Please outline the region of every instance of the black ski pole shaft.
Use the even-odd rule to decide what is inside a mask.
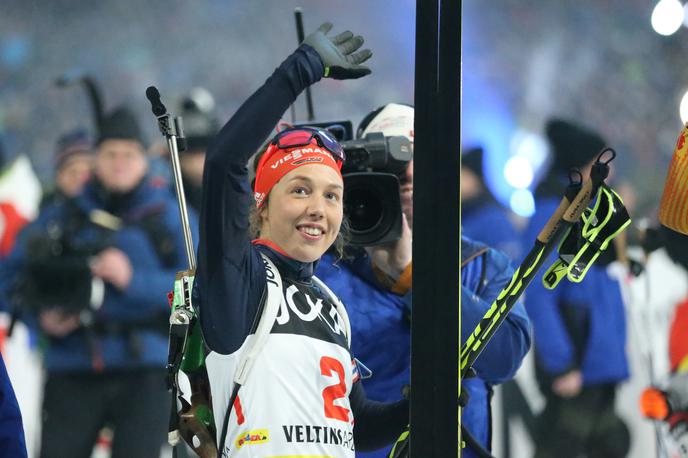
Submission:
[[[305,37],[304,30],[303,18],[302,9],[298,6],[294,11],[296,25],[298,44],[302,43]],[[312,97],[311,92],[311,88],[307,87],[305,91],[307,110],[307,119],[312,122],[315,118]]]
[[[180,281],[185,291],[181,292],[183,298],[180,304],[172,310],[169,319],[168,362],[166,366],[168,387],[172,394],[170,409],[170,419],[168,425],[168,443],[173,447],[173,456],[177,454],[177,444],[182,437],[180,431],[180,423],[177,411],[177,401],[179,389],[178,373],[188,345],[189,329],[196,323],[191,304],[189,286],[196,269],[196,262],[179,160],[179,152],[178,139],[184,148],[183,124],[180,117],[174,117],[168,113],[166,108],[160,99],[160,93],[153,85],[146,89],[146,96],[150,102],[153,114],[157,117],[159,129],[166,139],[171,160],[179,211],[183,232],[188,265],[188,271],[178,272],[176,280]]]
[[[102,97],[97,84],[93,78],[89,76],[84,76],[82,79],[82,83],[85,87],[89,96],[91,103],[93,112],[98,130],[100,131],[103,122],[104,112]]]
[[[580,217],[591,201],[598,188],[607,176],[609,171],[609,162],[615,158],[616,154],[613,149],[607,148],[600,153],[591,173],[591,178],[582,185],[576,194],[576,183],[571,184],[557,209],[550,218],[537,237],[534,245],[512,277],[511,281],[501,292],[468,338],[460,353],[460,376],[463,378],[504,320],[511,309],[533,279],[567,229],[573,225]],[[612,158],[605,162],[600,160],[607,151],[611,152]]]
[[[562,216],[571,204],[565,206],[564,212],[560,211],[567,199],[563,198],[559,208],[552,216],[536,240],[534,245],[512,277],[511,281],[502,291],[469,337],[461,350],[460,359],[460,372],[463,377],[501,324],[505,320],[508,313],[542,266],[560,238],[565,232],[569,224],[556,215],[560,212]],[[579,194],[588,195],[593,187],[589,185],[583,187]],[[541,236],[546,233],[545,240],[541,240]]]
[[[189,221],[186,201],[179,160],[179,150],[177,141],[183,139],[183,131],[182,122],[180,117],[172,117],[167,111],[166,107],[161,103],[159,91],[153,86],[149,86],[146,91],[146,96],[151,104],[152,110],[157,119],[160,130],[166,138],[171,159],[176,193],[182,225],[189,269],[194,272],[196,268],[196,261]]]
[[[91,105],[95,122],[96,132],[99,133],[103,122],[104,114],[104,106],[102,93],[97,83],[94,78],[88,75],[79,72],[75,73],[63,74],[55,81],[55,84],[60,87],[68,87],[77,84],[81,84],[85,89]]]

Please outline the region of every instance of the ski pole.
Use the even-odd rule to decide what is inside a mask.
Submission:
[[[161,102],[159,91],[151,85],[146,91],[146,96],[150,102],[161,132],[166,138],[171,160],[188,264],[188,269],[177,273],[175,280],[171,314],[169,320],[170,325],[167,369],[168,387],[173,393],[168,434],[168,443],[174,447],[182,436],[200,457],[214,457],[217,453],[211,433],[214,428],[204,381],[207,377],[204,366],[204,345],[191,297],[196,267],[196,260],[190,227],[178,153],[186,148],[181,117],[172,117]],[[191,404],[184,399],[179,388],[178,375],[181,369],[188,376],[191,387]],[[177,397],[182,405],[181,414],[177,412]],[[176,447],[172,453],[176,457]]]
[[[470,368],[504,320],[515,303],[530,283],[559,240],[574,223],[578,220],[609,173],[609,162],[615,158],[616,154],[612,148],[605,148],[599,155],[591,173],[591,179],[583,184],[580,172],[576,172],[580,179],[576,182],[570,173],[570,182],[558,207],[538,235],[533,247],[513,275],[511,281],[500,293],[484,316],[461,348],[460,355],[459,375],[461,379],[465,378]],[[408,427],[397,440],[388,458],[407,458],[409,453],[409,429]],[[606,163],[600,160],[608,150],[613,155]],[[462,435],[466,431],[461,424]],[[486,457],[490,455],[484,451]]]
[[[299,46],[304,40],[305,36],[304,29],[303,16],[302,9],[298,6],[294,11],[295,20],[297,33],[297,38]],[[314,121],[315,119],[311,90],[311,87],[306,87],[305,91],[307,110],[307,121]]]
[[[570,177],[571,181],[557,209],[550,218],[536,238],[534,245],[514,274],[510,282],[501,292],[468,338],[460,353],[460,375],[463,379],[470,368],[504,320],[511,309],[528,286],[561,238],[566,232],[580,217],[591,201],[599,186],[603,184],[609,172],[609,164],[616,156],[616,152],[610,148],[605,148],[599,155],[591,171],[590,179],[584,183],[576,182]],[[611,158],[606,161],[601,161],[606,152],[611,152]]]
[[[183,232],[189,270],[178,272],[176,277],[172,312],[170,318],[170,349],[167,369],[176,371],[180,368],[187,373],[195,371],[203,365],[204,359],[202,340],[199,329],[195,329],[196,316],[191,297],[196,267],[196,261],[179,159],[179,151],[186,150],[186,140],[183,133],[182,117],[170,115],[160,99],[159,91],[153,85],[146,89],[146,95],[150,102],[161,132],[166,138],[171,159],[176,193]],[[188,344],[192,348],[186,349],[187,337],[190,337]],[[173,349],[174,344],[180,348]]]
[[[146,95],[151,104],[153,113],[157,118],[160,130],[166,138],[171,159],[176,193],[182,225],[189,270],[196,270],[196,262],[191,233],[186,202],[182,180],[181,169],[179,162],[179,149],[176,141],[184,139],[183,130],[183,126],[181,117],[172,117],[167,111],[166,107],[161,103],[159,91],[153,86],[149,86],[146,91]]]
[[[170,336],[167,367],[168,373],[168,383],[172,389],[177,387],[176,376],[186,350],[187,338],[190,325],[195,316],[191,301],[191,292],[196,266],[196,262],[191,233],[178,153],[179,154],[178,141],[183,139],[183,127],[181,118],[170,115],[160,99],[160,93],[153,85],[146,89],[146,96],[151,104],[152,110],[158,121],[158,125],[161,132],[166,139],[171,158],[176,194],[182,227],[188,264],[188,270],[179,272],[175,280],[175,286],[174,297],[181,299],[172,304],[173,308],[169,319],[170,325]]]
[[[104,115],[104,108],[103,97],[100,89],[94,78],[86,74],[77,73],[65,73],[55,80],[55,84],[59,87],[65,88],[77,84],[82,84],[86,90],[92,109],[95,122],[96,131],[100,132],[103,123]]]

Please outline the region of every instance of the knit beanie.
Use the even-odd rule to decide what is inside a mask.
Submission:
[[[93,151],[93,145],[87,133],[84,129],[78,128],[64,134],[57,140],[54,159],[55,170],[60,168],[70,159],[78,155],[90,155]]]
[[[556,118],[552,118],[547,122],[545,131],[550,146],[552,157],[552,170],[563,173],[567,173],[572,168],[580,168],[584,166],[594,159],[601,151],[605,146],[605,142],[599,134],[587,128],[570,121]]]
[[[130,140],[138,141],[143,146],[145,146],[143,136],[136,118],[131,111],[124,107],[120,107],[105,115],[100,126],[99,133],[97,141],[97,145],[101,144],[103,141],[111,139]]]

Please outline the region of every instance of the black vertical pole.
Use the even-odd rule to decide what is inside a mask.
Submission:
[[[303,41],[305,37],[303,19],[302,9],[298,7],[294,10],[296,24],[298,44],[300,45]],[[305,90],[306,101],[307,109],[307,120],[311,121],[315,120],[311,90],[310,86],[307,86]],[[294,114],[292,112],[292,120],[295,118]],[[294,106],[292,103],[292,110]]]
[[[457,457],[459,453],[459,416],[457,402],[459,388],[460,288],[460,216],[459,211],[460,135],[460,44],[461,0],[417,0],[416,15],[414,200],[413,291],[411,397],[411,458],[444,458]]]

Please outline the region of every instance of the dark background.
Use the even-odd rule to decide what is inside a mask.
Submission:
[[[57,89],[52,82],[64,72],[83,72],[93,75],[103,86],[108,109],[125,102],[134,108],[151,139],[159,138],[144,95],[145,87],[155,83],[171,110],[181,95],[195,86],[204,86],[214,94],[220,115],[226,119],[296,45],[293,8],[302,6],[307,34],[327,19],[335,23],[335,32],[347,28],[364,35],[374,53],[371,76],[358,81],[339,82],[326,79],[313,89],[318,120],[352,119],[356,125],[365,113],[388,101],[413,102],[415,2],[408,0],[385,1],[247,0],[166,0],[38,1],[0,0],[0,128],[11,154],[28,153],[42,179],[50,179],[54,140],[67,128],[92,125],[87,100],[81,88]],[[490,183],[505,202],[511,191],[500,173],[513,148],[513,135],[520,130],[538,136],[547,116],[559,115],[581,120],[601,131],[620,156],[616,163],[617,177],[630,180],[639,198],[638,215],[651,214],[658,202],[668,162],[681,125],[678,113],[679,99],[688,87],[686,68],[686,28],[667,38],[656,34],[649,25],[654,0],[580,0],[572,3],[540,0],[467,0],[463,2],[463,109],[464,141],[487,146]],[[298,120],[305,119],[305,105],[301,99],[297,107]]]

